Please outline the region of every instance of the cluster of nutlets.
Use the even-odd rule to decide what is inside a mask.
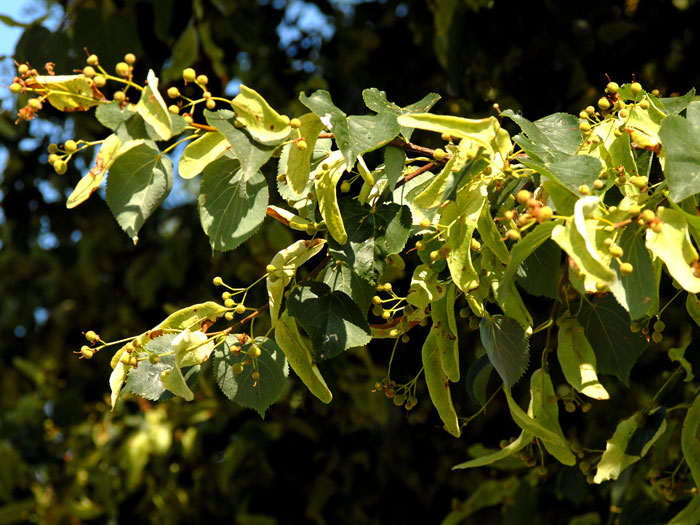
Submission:
[[[408,385],[398,385],[396,381],[391,380],[387,377],[379,381],[375,382],[373,391],[384,391],[387,398],[392,399],[395,406],[403,406],[408,412],[416,406],[418,401],[416,396],[411,390]]]

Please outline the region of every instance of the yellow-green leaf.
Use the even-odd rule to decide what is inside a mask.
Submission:
[[[342,246],[347,242],[348,237],[339,208],[336,191],[336,186],[345,170],[345,163],[341,161],[343,154],[339,151],[335,151],[328,159],[326,164],[330,165],[330,169],[323,171],[323,167],[319,167],[315,173],[321,173],[320,178],[315,179],[315,184],[319,207],[331,237]]]
[[[289,149],[286,174],[290,187],[297,195],[301,195],[308,183],[311,160],[319,133],[323,130],[323,125],[318,117],[313,113],[309,113],[299,117],[301,124],[299,130],[300,134],[305,140],[307,144],[306,148],[302,150],[293,145]]]
[[[261,95],[254,90],[241,84],[239,93],[231,103],[237,115],[238,120],[243,123],[250,135],[257,141],[267,145],[276,145],[284,141],[290,133],[291,129],[289,122],[273,109]]]
[[[95,163],[91,170],[84,176],[80,180],[67,200],[66,206],[70,209],[75,207],[88,199],[99,187],[105,175],[118,155],[122,143],[115,133],[105,139],[95,159]]]
[[[139,101],[136,105],[136,110],[146,123],[151,126],[156,136],[161,140],[169,140],[172,136],[171,123],[170,114],[163,98],[158,89],[158,79],[153,71],[149,70],[146,83],[147,83],[142,92]]]
[[[700,487],[700,395],[698,395],[691,406],[688,410],[683,425],[681,439],[681,443],[684,457],[690,469],[696,487]]]
[[[667,208],[658,209],[657,215],[661,221],[661,230],[658,234],[651,228],[647,229],[646,238],[646,247],[657,257],[663,261],[672,277],[687,291],[691,293],[700,293],[700,278],[695,276],[691,263],[698,261],[698,254],[691,242],[686,219],[681,211]]]
[[[178,173],[184,179],[190,179],[202,172],[205,167],[220,157],[231,147],[229,142],[222,133],[217,131],[207,133],[196,139],[187,146],[183,152],[178,167]]]
[[[88,78],[82,75],[53,75],[30,77],[25,81],[27,87],[47,94],[47,99],[51,105],[64,112],[79,111],[85,111],[94,106],[107,102],[104,96],[96,87],[93,80]]]
[[[455,437],[460,437],[461,431],[452,401],[449,386],[449,381],[444,371],[440,360],[439,349],[433,332],[431,330],[422,348],[422,359],[426,381],[432,403],[438,411],[447,431]]]
[[[609,395],[598,379],[596,371],[597,362],[595,354],[584,333],[584,329],[575,318],[568,318],[561,321],[558,333],[557,355],[564,375],[570,385],[583,394],[595,399],[602,400],[609,399]]]

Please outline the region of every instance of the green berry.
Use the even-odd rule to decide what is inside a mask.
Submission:
[[[564,407],[566,411],[566,412],[571,413],[575,412],[576,408],[575,404],[574,403],[569,401],[565,403]]]
[[[240,363],[234,363],[232,366],[232,371],[234,375],[239,375],[244,371],[244,367],[242,363],[238,362]]]
[[[629,275],[633,272],[634,268],[632,264],[627,262],[625,263],[621,263],[619,269],[621,274],[624,275]]]
[[[307,146],[307,143],[305,139],[303,137],[295,142],[296,147],[301,151],[302,151],[306,150]]]
[[[215,286],[219,286],[223,285],[223,279],[219,276],[215,276],[213,279],[213,285]]]
[[[590,132],[592,128],[590,123],[586,121],[582,122],[581,122],[579,126],[579,129],[585,133]]]
[[[642,327],[641,326],[640,324],[636,322],[632,322],[630,325],[630,331],[634,333],[636,333],[640,331]]]
[[[117,74],[122,77],[128,77],[130,74],[130,65],[125,62],[118,62],[115,68]]]
[[[459,310],[459,315],[460,317],[465,319],[469,317],[470,313],[470,312],[469,308],[464,307]]]
[[[642,92],[643,90],[642,86],[639,82],[634,82],[630,85],[630,89],[635,96]]]
[[[77,149],[77,143],[73,140],[67,140],[64,144],[64,148],[67,153],[74,153]]]
[[[517,241],[521,239],[521,234],[517,230],[511,229],[506,232],[506,235],[507,239]]]
[[[234,314],[231,312],[226,312],[224,315],[226,321],[233,321],[234,317]]]
[[[106,79],[107,78],[102,75],[96,75],[93,79],[95,86],[99,88],[104,87],[106,84]]]
[[[471,317],[469,320],[469,329],[471,330],[475,330],[479,328],[480,323],[480,319],[477,317]]]
[[[53,167],[56,173],[59,175],[66,173],[67,169],[67,163],[62,160],[58,160],[54,162]]]
[[[441,255],[439,250],[435,250],[431,252],[429,256],[432,261],[438,261],[436,260],[440,259]]]
[[[422,241],[417,241],[415,244],[416,249],[420,251],[424,250],[425,248],[425,243]]]
[[[248,351],[248,355],[252,358],[258,358],[261,356],[262,352],[259,346],[252,344]]]
[[[340,190],[343,193],[348,193],[351,189],[351,183],[348,181],[344,181],[341,183]]]
[[[613,94],[618,92],[619,90],[619,85],[615,82],[609,82],[606,87],[606,91],[609,93]]]
[[[401,338],[401,341],[404,343],[408,343],[410,341],[410,337],[406,334],[403,334]]]
[[[205,105],[208,110],[213,111],[216,107],[216,101],[212,99],[208,99],[210,100],[207,100]]]
[[[235,306],[235,302],[234,300],[229,298],[224,301],[224,306],[227,308],[232,308]]]
[[[118,92],[114,93],[114,100],[120,102],[124,102],[126,98],[126,96],[124,92],[122,91],[116,91]]]
[[[91,330],[87,332],[86,331],[85,336],[87,340],[88,341],[92,343],[97,341],[100,339],[98,334]]]
[[[136,56],[132,53],[128,53],[124,56],[124,60],[127,64],[132,65],[134,64],[136,60]]]
[[[584,184],[583,184],[579,186],[578,191],[583,195],[589,195],[590,193],[590,189],[588,185]]]
[[[611,104],[609,100],[605,97],[601,97],[598,101],[597,104],[600,109],[604,111],[608,110],[611,106]]]
[[[205,75],[201,74],[196,77],[196,83],[200,85],[205,86],[208,84],[208,77]]]
[[[173,87],[168,88],[167,93],[168,97],[171,98],[176,98],[180,96],[181,95],[178,88],[173,86]]]
[[[654,343],[660,343],[663,339],[663,334],[660,332],[657,331],[653,332],[651,337]]]
[[[654,323],[653,327],[654,331],[659,332],[663,332],[665,329],[665,324],[662,320],[658,320]]]
[[[643,110],[648,110],[650,106],[650,104],[648,100],[642,100],[639,104],[639,108]]]
[[[403,394],[396,394],[393,399],[393,403],[397,406],[401,406],[404,404],[405,400],[405,395]]]
[[[433,154],[433,158],[438,162],[442,162],[448,154],[443,150],[444,149],[438,148],[434,150]]]
[[[655,212],[649,209],[645,209],[641,214],[641,218],[647,223],[651,223],[655,218],[656,217]]]
[[[619,246],[614,244],[609,247],[609,253],[614,257],[620,257],[624,254],[624,250]]]
[[[19,65],[17,70],[18,70],[19,75],[22,76],[28,73],[29,72],[29,68],[26,64],[23,64]]]
[[[180,108],[176,105],[173,104],[173,105],[168,106],[168,111],[171,113],[176,115],[179,114]]]
[[[86,61],[88,65],[93,66],[94,66],[98,65],[99,61],[98,56],[95,54],[91,54],[87,59]]]
[[[20,93],[22,90],[22,88],[20,84],[16,83],[12,83],[9,88],[11,93],[16,94]]]
[[[195,81],[196,77],[196,73],[194,69],[192,68],[187,68],[183,70],[182,75],[183,79],[186,83],[193,82]]]
[[[246,309],[244,305],[241,303],[236,306],[235,311],[237,314],[241,314],[245,312]]]
[[[527,203],[527,201],[531,198],[531,194],[528,190],[522,189],[517,192],[515,197],[518,203],[523,204]]]
[[[42,107],[42,101],[37,98],[33,98],[28,101],[28,103],[29,107],[35,110],[40,110]]]
[[[83,70],[83,74],[85,77],[92,78],[96,75],[96,73],[95,69],[91,66],[86,66]]]
[[[300,119],[296,118],[292,118],[289,123],[289,124],[293,129],[297,129],[301,127],[302,123],[301,123]]]
[[[382,298],[377,295],[376,295],[372,297],[372,303],[375,305],[381,305],[382,303]]]
[[[398,337],[399,333],[398,330],[394,329],[393,329],[389,332],[389,336],[392,338],[394,338]]]
[[[82,346],[80,352],[82,357],[86,359],[91,359],[93,356],[95,352],[93,349],[87,346]]]
[[[432,222],[429,218],[425,217],[423,217],[420,222],[420,226],[425,229],[425,228],[429,228],[431,226]]]

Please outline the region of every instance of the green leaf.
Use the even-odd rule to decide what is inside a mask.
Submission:
[[[231,152],[240,162],[244,177],[248,178],[253,177],[258,173],[260,169],[269,159],[274,151],[276,146],[262,144],[253,140],[247,131],[236,128],[235,123],[236,117],[234,112],[229,110],[219,110],[215,112],[205,110],[204,115],[208,123],[224,135],[231,145]]]
[[[120,139],[115,134],[111,134],[103,142],[95,158],[94,165],[90,171],[82,177],[68,198],[66,204],[67,208],[72,209],[88,199],[99,187],[103,180],[105,173],[109,170],[119,154],[122,144]]]
[[[289,185],[294,192],[301,197],[304,193],[309,181],[310,167],[319,133],[323,130],[323,125],[318,117],[314,113],[309,113],[299,117],[301,124],[299,131],[300,135],[307,141],[307,148],[303,150],[291,145],[288,151],[288,155],[286,165],[286,174]]]
[[[285,287],[290,283],[295,276],[298,268],[312,257],[321,251],[326,243],[323,239],[312,239],[310,240],[299,240],[277,253],[271,260],[270,265],[274,266],[275,270],[267,273],[267,286],[270,309],[271,324],[274,327],[279,315]]]
[[[510,254],[492,217],[488,206],[484,206],[478,219],[476,227],[480,235],[482,243],[487,246],[502,263],[506,264],[510,264]]]
[[[432,330],[428,336],[422,348],[422,360],[426,382],[431,400],[444,424],[447,431],[455,437],[460,437],[461,431],[452,401],[449,386],[449,381],[445,373],[441,362],[439,349]]]
[[[688,313],[698,326],[700,326],[700,299],[694,294],[687,294],[686,301],[686,309]]]
[[[663,106],[664,110],[667,115],[677,115],[687,108],[691,102],[693,102],[695,98],[696,92],[695,88],[691,88],[685,95],[667,98],[661,98],[660,101]]]
[[[667,425],[665,419],[652,418],[655,428],[650,427],[650,435],[646,434],[645,438],[637,454],[631,455],[626,452],[633,436],[640,429],[637,422],[639,414],[635,414],[619,423],[613,435],[607,442],[606,448],[597,467],[594,483],[599,484],[606,480],[617,479],[622,471],[632,464],[640,460],[648,451],[657,439],[665,432]],[[647,422],[655,412],[651,412],[646,418]],[[662,406],[654,411],[662,411],[666,413]]]
[[[183,152],[178,167],[178,173],[184,179],[191,179],[200,173],[210,164],[226,153],[230,149],[230,144],[224,135],[219,132],[210,132],[204,134],[189,144],[187,146]]]
[[[124,386],[124,390],[156,402],[167,390],[161,379],[161,373],[175,369],[175,355],[171,352],[172,342],[177,334],[166,334],[147,343],[146,350],[139,354],[140,360],[138,367],[130,369]],[[152,364],[147,358],[150,353],[160,356],[158,363]]]
[[[440,355],[440,360],[444,371],[450,381],[455,382],[459,381],[460,376],[459,361],[459,353],[458,334],[455,316],[455,296],[456,286],[452,283],[447,286],[446,292],[443,297],[431,304],[431,316],[433,320],[433,324],[431,331],[437,344]]]
[[[507,387],[511,386],[521,378],[527,367],[529,360],[529,343],[524,330],[516,320],[499,315],[482,317],[480,324],[480,333],[481,341],[491,362]]]
[[[263,97],[253,89],[241,84],[239,93],[231,102],[239,121],[243,124],[250,135],[257,141],[263,144],[275,146],[283,142],[288,136],[292,130],[287,119],[285,119],[271,107]]]
[[[578,188],[583,184],[587,184],[591,187],[604,167],[601,160],[590,156],[578,155],[574,155],[569,157],[551,162],[545,163],[546,169],[542,170],[542,174],[546,177],[551,179],[573,192],[578,192]]]
[[[646,233],[646,248],[663,261],[672,277],[687,291],[691,293],[700,293],[700,278],[696,277],[691,264],[698,261],[698,254],[690,239],[688,223],[682,211],[668,208],[662,208],[657,213],[662,225],[660,233],[656,233],[649,227]]]
[[[688,465],[696,487],[700,487],[700,395],[698,395],[687,412],[684,420],[682,429],[681,442],[684,458]]]
[[[659,136],[663,145],[664,173],[669,189],[669,198],[678,203],[688,197],[700,192],[700,144],[700,130],[697,125],[688,119],[676,115],[672,115],[663,120],[659,132]],[[696,104],[700,104],[700,102],[694,102],[689,108]]]
[[[426,308],[432,302],[437,301],[445,294],[445,286],[438,282],[438,274],[430,269],[430,267],[426,264],[417,265],[412,276],[411,283],[406,299],[408,303],[420,309]]]
[[[609,399],[609,395],[598,379],[596,371],[597,365],[596,355],[584,333],[584,329],[575,318],[566,318],[561,321],[558,332],[557,355],[563,373],[567,381],[575,390],[594,399],[601,400]]]
[[[329,286],[334,291],[341,291],[348,295],[359,307],[362,312],[366,312],[370,306],[372,296],[375,295],[375,287],[368,281],[361,277],[351,269],[349,265],[340,261],[329,266],[323,278],[323,282]]]
[[[558,420],[558,400],[550,376],[540,368],[533,372],[531,378],[531,402],[529,412],[536,423],[540,424],[557,435],[558,440],[554,442],[547,439],[542,439],[545,449],[564,465],[572,465],[576,464],[576,458],[568,445]]]
[[[384,112],[371,116],[355,116],[347,117],[345,113],[333,104],[330,94],[323,90],[318,90],[308,97],[302,92],[299,98],[301,102],[318,116],[325,127],[333,133],[337,146],[343,154],[348,169],[352,169],[358,156],[367,152],[375,150],[389,143],[401,130],[394,114],[389,112]]]
[[[483,456],[478,457],[460,464],[453,466],[452,470],[472,468],[488,465],[507,458],[515,454],[529,445],[535,437],[527,432],[523,431],[517,439],[504,448]]]
[[[244,176],[244,172],[240,169],[237,161],[225,156],[210,164],[204,170],[198,201],[201,224],[210,239],[212,249],[221,251],[232,250],[255,234],[265,218],[268,199],[268,188],[264,176],[259,172],[248,177]]]
[[[690,343],[683,345],[679,347],[673,347],[668,350],[669,359],[673,362],[677,362],[682,367],[686,374],[685,382],[689,382],[693,380],[694,376],[691,363],[685,358],[685,353]]]
[[[550,449],[558,452],[556,457],[560,462],[566,465],[574,465],[576,461],[575,457],[568,448],[567,442],[561,433],[561,428],[553,430],[544,425],[549,425],[551,421],[551,415],[545,418],[542,414],[544,407],[538,407],[538,412],[540,415],[537,420],[524,412],[513,399],[509,389],[504,389],[510,411],[514,421],[525,433],[533,435],[541,440],[546,446],[549,445],[547,449],[551,453]],[[535,397],[540,396],[538,391],[531,391],[531,408],[534,408],[535,401]]]
[[[509,109],[502,112],[501,116],[510,118],[520,127],[527,137],[521,135],[517,136],[513,139],[527,154],[543,161],[551,161],[557,158],[563,158],[572,154],[571,153],[560,149],[560,145],[567,147],[569,140],[564,142],[552,141],[548,136],[546,131],[556,130],[560,128],[552,123],[547,123],[541,130],[539,126]],[[576,123],[576,129],[578,129],[578,123]]]
[[[500,300],[504,300],[508,290],[521,264],[541,245],[550,238],[552,231],[556,225],[555,221],[550,221],[538,225],[513,246],[510,253],[510,262],[507,267],[501,281],[498,296]]]
[[[408,239],[411,226],[411,215],[408,207],[392,203],[386,203],[373,207],[363,205],[352,199],[340,199],[340,210],[347,234],[347,242],[342,244],[333,240],[329,240],[329,253],[337,260],[342,261],[349,265],[354,272],[374,285],[385,270],[387,255],[402,251]]]
[[[547,240],[537,249],[525,259],[518,268],[516,280],[518,284],[531,295],[540,296],[544,296],[556,300],[559,298],[559,277],[562,251],[552,240]],[[522,241],[515,246],[520,246]]]
[[[403,172],[406,155],[405,151],[401,148],[389,145],[385,149],[384,156],[385,172],[391,191],[394,191],[395,187]]]
[[[217,383],[227,398],[241,405],[256,410],[263,419],[265,412],[270,405],[278,399],[284,389],[288,374],[287,360],[283,352],[274,340],[263,337],[256,337],[254,341],[249,340],[246,344],[240,345],[237,334],[230,334],[216,348],[213,355],[213,369]],[[248,352],[253,344],[257,345],[262,351],[261,355],[252,364]],[[244,371],[240,374],[234,374],[232,366],[237,363],[244,364]],[[255,369],[261,374],[258,379],[253,379],[252,374]]]
[[[421,100],[403,108],[387,100],[386,93],[375,88],[364,89],[362,94],[364,102],[368,108],[377,113],[389,112],[397,116],[407,114],[428,112],[441,97],[437,94],[431,93],[427,95]],[[401,127],[401,133],[409,142],[414,128],[408,127]]]
[[[700,495],[694,495],[687,506],[672,518],[668,523],[676,525],[693,525],[700,522]]]
[[[494,368],[487,354],[484,354],[474,362],[470,367],[467,373],[466,380],[467,392],[470,398],[481,406],[485,405],[487,386],[491,373]]]
[[[452,224],[445,237],[445,246],[450,249],[447,259],[447,264],[454,282],[463,292],[468,292],[479,285],[479,278],[472,263],[471,252],[471,240],[483,207],[487,198],[485,185],[475,183],[459,193],[457,201],[451,202],[441,210],[441,224]]]
[[[109,171],[106,196],[107,202],[119,225],[132,239],[135,244],[138,240],[138,232],[146,220],[165,199],[171,190],[173,183],[173,164],[169,157],[162,155],[153,143],[137,141],[132,143],[129,149],[121,150]]]
[[[630,371],[639,357],[645,352],[648,342],[641,332],[634,333],[630,331],[630,319],[628,314],[610,294],[590,301],[584,300],[578,318],[585,331],[585,335],[596,355],[599,373],[616,375],[623,383],[628,384]]]
[[[158,140],[167,140],[171,138],[173,134],[171,127],[171,116],[163,99],[158,89],[158,79],[152,70],[149,70],[146,81],[147,85],[144,88],[135,109],[142,118],[152,128],[156,135]]]
[[[650,255],[644,243],[643,237],[636,226],[631,225],[625,228],[617,243],[624,250],[623,260],[632,264],[634,271],[627,275],[620,273],[618,260],[614,260],[612,267],[617,273],[617,280],[610,288],[619,303],[629,312],[631,319],[638,319],[651,314],[651,310],[655,308],[658,301],[658,285]]]
[[[330,403],[332,399],[332,394],[312,358],[313,351],[310,340],[300,334],[295,320],[284,313],[277,324],[275,330],[275,340],[285,354],[290,366],[310,391],[324,403]]]
[[[576,155],[583,140],[583,134],[579,128],[579,120],[576,116],[565,113],[555,113],[534,122],[535,127],[561,152],[570,155]]]
[[[341,291],[332,291],[328,285],[318,282],[312,282],[299,285],[293,289],[287,301],[287,309],[290,316],[294,317],[310,336],[313,344],[314,357],[318,360],[330,359],[340,354],[346,349],[367,344],[371,338],[370,328],[362,312],[350,297]]]
[[[114,101],[109,103],[98,106],[95,111],[95,117],[102,125],[113,131],[133,117],[136,113],[135,104],[127,104],[122,106],[120,102]]]
[[[327,161],[331,169],[323,170],[319,167],[320,178],[316,178],[314,172],[314,182],[316,190],[316,196],[318,200],[319,209],[333,240],[342,245],[346,243],[348,238],[338,202],[336,187],[346,168],[345,162],[341,161],[342,157],[340,152],[333,152]]]

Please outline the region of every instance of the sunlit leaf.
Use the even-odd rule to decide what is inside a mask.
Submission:
[[[288,120],[284,118],[272,108],[262,96],[253,89],[241,84],[239,94],[232,100],[231,104],[236,112],[238,120],[242,123],[253,138],[260,143],[268,145],[279,145],[290,134],[291,130]]]

